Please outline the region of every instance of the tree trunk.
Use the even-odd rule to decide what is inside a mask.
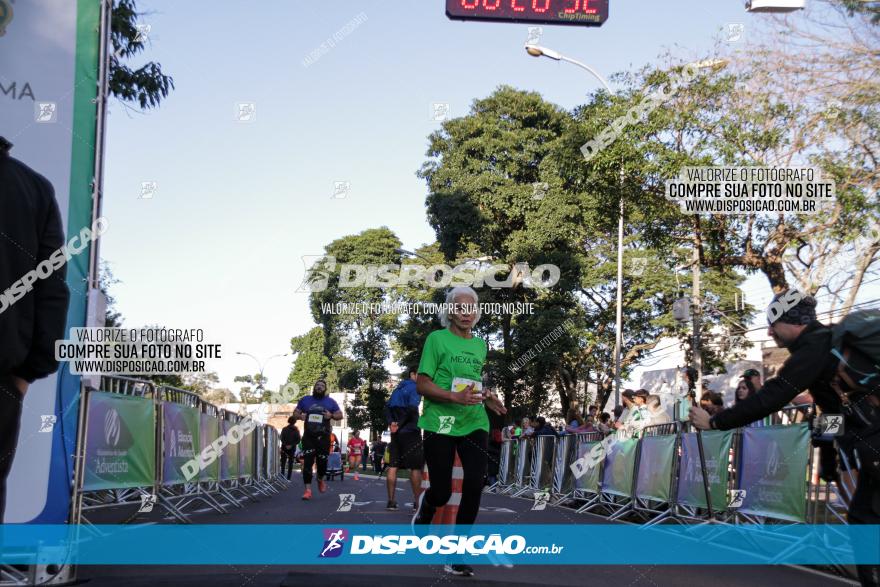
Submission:
[[[511,351],[511,314],[504,314],[502,320],[502,338],[504,347],[503,354],[505,360],[504,364],[510,366],[512,363],[510,355]],[[504,370],[504,376],[502,380],[503,388],[503,399],[505,407],[510,412],[512,405],[514,381],[512,371],[508,368]]]
[[[767,278],[775,295],[788,289],[784,266],[780,258],[774,257],[766,260],[762,265],[761,270]]]
[[[557,392],[559,396],[562,412],[564,416],[566,416],[571,405],[571,399],[569,395],[569,391],[562,375],[559,370],[557,370],[556,381]]]
[[[868,254],[862,257],[857,265],[849,293],[842,307],[843,316],[849,313],[853,306],[857,295],[863,282],[864,276],[867,270],[873,262],[875,257],[880,249],[880,243],[876,242],[868,249]]]

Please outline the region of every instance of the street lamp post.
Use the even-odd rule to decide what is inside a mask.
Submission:
[[[620,188],[618,228],[617,269],[616,314],[616,324],[614,360],[615,382],[615,406],[620,404],[621,370],[622,336],[622,287],[623,265],[623,226],[624,210],[623,187],[624,172],[622,167],[620,173]],[[584,69],[600,82],[609,94],[613,94],[609,84],[598,72],[588,65],[579,61],[565,56],[553,50],[536,45],[526,45],[525,49],[529,55],[536,57],[544,56],[559,61],[566,61]]]
[[[421,255],[415,252],[411,251],[401,248],[397,248],[394,252],[398,254],[412,256],[417,257],[429,263],[432,263],[432,261]]]
[[[273,355],[268,358],[262,363],[253,354],[237,351],[236,352],[237,355],[249,356],[257,363],[259,370],[259,380],[257,384],[257,388],[260,392],[260,396],[264,390],[263,383],[264,376],[263,375],[265,367],[273,358],[288,356],[290,353],[279,354]]]
[[[623,191],[624,172],[622,167],[620,173],[621,196],[619,203],[618,234],[617,280],[615,356],[615,406],[620,404],[620,390],[622,339],[622,295],[623,239],[623,226],[624,208]],[[609,85],[603,77],[591,67],[579,61],[567,57],[553,50],[541,46],[528,44],[525,48],[528,54],[535,57],[545,56],[558,61],[565,61],[578,66],[587,71],[597,79],[609,93],[613,93]],[[701,359],[699,347],[700,327],[700,318],[699,311],[694,312],[694,360],[695,366],[698,370],[698,382],[702,384],[701,365]],[[725,59],[709,59],[692,63],[692,66],[702,69],[725,67],[729,61]],[[700,297],[699,255],[697,251],[693,267],[693,287],[695,300]]]

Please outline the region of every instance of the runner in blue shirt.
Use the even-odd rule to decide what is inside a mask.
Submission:
[[[302,440],[303,456],[304,461],[302,471],[305,490],[302,499],[309,500],[312,496],[311,487],[313,466],[317,462],[318,489],[322,493],[326,491],[327,486],[324,479],[326,474],[328,457],[330,449],[330,436],[332,429],[331,419],[341,420],[343,415],[336,401],[329,397],[326,392],[327,386],[325,380],[317,380],[314,385],[312,395],[304,397],[299,400],[293,414],[293,419],[304,419],[304,432]]]

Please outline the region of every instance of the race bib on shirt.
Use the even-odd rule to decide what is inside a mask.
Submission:
[[[305,431],[312,435],[317,435],[321,436],[330,433],[331,431],[324,418],[324,414],[325,408],[315,403],[309,410],[306,417]]]
[[[455,377],[452,382],[451,390],[454,392],[462,392],[468,387],[472,384],[474,385],[474,391],[478,393],[482,393],[482,382],[469,379],[461,377]]]

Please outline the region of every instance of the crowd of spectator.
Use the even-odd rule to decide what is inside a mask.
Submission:
[[[575,408],[568,409],[564,421],[549,422],[545,416],[524,417],[501,429],[500,434],[501,440],[549,435],[557,436],[597,432],[606,435],[616,432],[638,437],[640,429],[650,426],[674,422],[675,415],[669,413],[660,396],[645,389],[632,390],[628,388],[621,393],[622,405],[616,407],[612,413],[600,412],[597,405],[590,405],[585,414]],[[692,385],[681,403],[685,406],[682,419],[686,418],[689,407],[697,404],[712,416],[725,408],[722,393],[711,391],[705,384],[698,400]],[[739,402],[756,393],[761,384],[759,372],[749,368],[740,378],[734,396],[734,402]]]

